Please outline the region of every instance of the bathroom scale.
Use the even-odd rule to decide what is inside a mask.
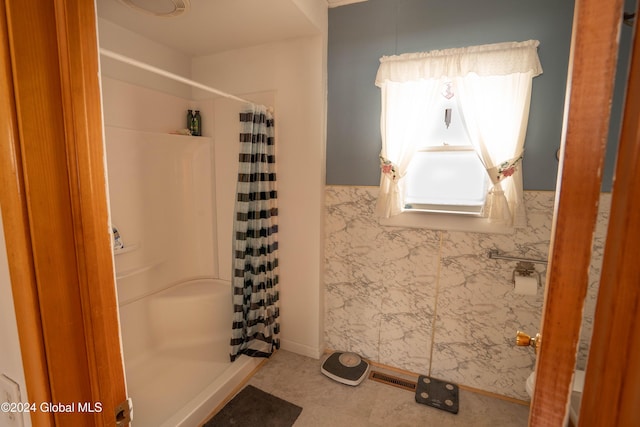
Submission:
[[[341,383],[353,386],[359,385],[366,377],[369,370],[369,364],[356,353],[348,352],[333,352],[324,362],[321,367],[321,372],[328,377]]]
[[[452,413],[457,415],[459,408],[459,389],[457,385],[448,382],[425,376],[419,376],[416,389],[415,398],[416,402],[423,404]]]

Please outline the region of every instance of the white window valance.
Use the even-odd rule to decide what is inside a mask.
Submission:
[[[490,222],[503,224],[507,227],[524,225],[522,160],[529,113],[533,77],[543,74],[537,51],[538,41],[530,40],[523,42],[512,42],[382,57],[375,84],[381,88],[381,123],[382,149],[380,155],[381,176],[379,197],[376,210],[381,218],[389,218],[403,212],[406,189],[405,177],[413,157],[420,145],[424,145],[423,128],[424,117],[434,117],[434,98],[442,93],[441,85],[448,82],[455,86],[464,125],[470,141],[487,172],[492,184],[485,200],[482,215]]]
[[[534,40],[520,42],[509,42],[440,50],[418,53],[412,53],[390,56],[383,56],[380,60],[380,66],[378,70],[375,83],[380,88],[384,82],[403,82],[427,79],[433,79],[463,77],[470,73],[474,73],[480,76],[492,76],[531,72],[533,77],[542,74],[542,68],[536,51],[540,41]]]

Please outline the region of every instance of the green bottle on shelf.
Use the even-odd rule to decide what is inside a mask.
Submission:
[[[196,110],[194,116],[193,121],[193,125],[194,123],[192,134],[196,136],[201,136],[202,134],[202,129],[201,116],[199,110]]]
[[[187,124],[186,128],[193,134],[193,123],[194,117],[193,112],[192,110],[188,110],[187,117]]]

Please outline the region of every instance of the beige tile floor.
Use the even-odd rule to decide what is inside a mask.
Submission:
[[[526,426],[529,410],[527,406],[463,390],[460,390],[460,406],[458,414],[454,415],[447,412],[416,403],[412,392],[367,379],[355,387],[341,384],[328,378],[320,372],[321,361],[280,350],[270,358],[248,383],[265,391],[300,406],[303,410],[293,427],[339,427],[390,426],[403,427],[426,426],[442,427],[451,426],[506,427]]]

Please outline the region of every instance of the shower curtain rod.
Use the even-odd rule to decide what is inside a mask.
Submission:
[[[99,48],[100,54],[105,56],[151,72],[174,80],[203,90],[212,93],[231,99],[242,102],[253,104],[256,104],[253,102],[219,90],[210,87],[197,82],[169,72],[145,63],[114,52],[103,48]]]

